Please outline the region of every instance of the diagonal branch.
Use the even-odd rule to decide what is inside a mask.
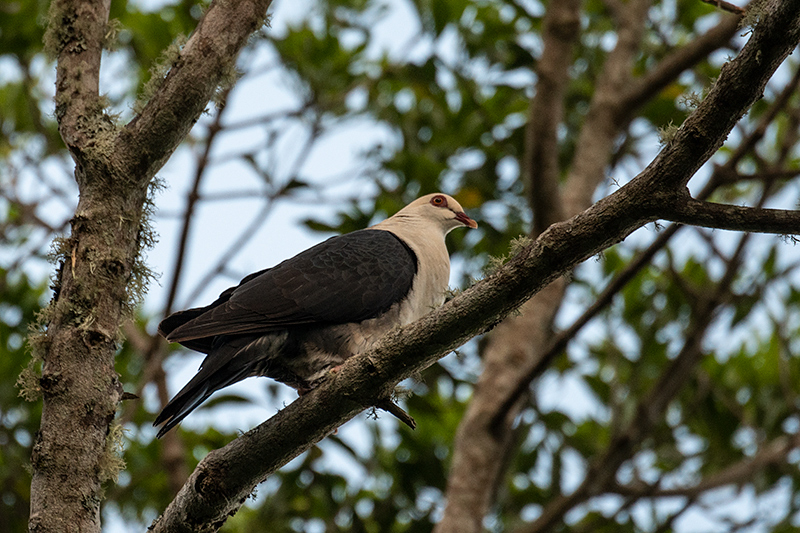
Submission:
[[[623,97],[625,103],[620,109],[625,116],[620,117],[620,122],[626,122],[634,111],[643,105],[671,83],[684,71],[690,68],[707,57],[712,52],[723,46],[733,38],[741,22],[741,16],[726,16],[713,28],[687,45],[674,51],[668,55],[654,68],[641,78],[636,81]]]
[[[662,176],[651,174],[651,178],[668,186],[683,187],[702,164],[722,146],[729,132],[755,101],[761,98],[767,82],[771,76],[765,77],[764,72],[773,72],[795,48],[800,40],[800,24],[797,19],[797,12],[800,7],[796,1],[782,2],[772,0],[764,3],[762,7],[770,12],[756,26],[751,38],[738,56],[722,67],[719,78],[703,101],[678,130],[676,134],[648,168],[658,165],[666,158],[672,161],[670,165],[685,166],[689,172],[685,173],[670,172]]]
[[[133,119],[121,132],[116,142],[117,154],[135,154],[123,163],[137,176],[149,178],[163,165],[187,134],[205,108],[222,81],[229,78],[234,71],[236,57],[251,34],[263,24],[271,0],[214,0],[183,48],[161,85],[138,116]]]
[[[722,10],[737,14],[738,15],[744,15],[746,11],[744,8],[735,5],[724,0],[701,0],[704,2],[715,6]]]
[[[552,226],[524,251],[512,259],[493,276],[480,282],[419,321],[390,333],[374,349],[350,359],[322,385],[300,398],[259,426],[220,449],[210,453],[200,464],[159,522],[153,524],[154,531],[182,531],[180,524],[214,523],[235,512],[255,486],[278,468],[316,443],[341,424],[389,395],[396,384],[433,363],[475,335],[486,331],[544,286],[580,261],[619,240],[649,219],[639,206],[642,202],[624,192],[609,202],[603,202],[566,222]],[[616,212],[598,225],[602,213]]]
[[[549,531],[574,507],[588,498],[601,494],[616,484],[616,475],[621,465],[630,458],[636,447],[662,418],[669,403],[685,383],[690,373],[694,369],[704,353],[701,346],[704,337],[713,320],[720,303],[720,297],[725,294],[738,271],[749,235],[744,235],[727,265],[725,273],[715,288],[711,297],[702,300],[694,311],[694,316],[680,351],[664,371],[656,383],[634,409],[635,415],[613,435],[607,448],[590,466],[581,484],[570,494],[560,496],[544,507],[541,514],[530,526],[520,529],[518,533],[541,533]]]

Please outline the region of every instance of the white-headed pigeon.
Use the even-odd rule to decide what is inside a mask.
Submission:
[[[216,391],[250,376],[267,376],[304,392],[314,387],[329,371],[353,355],[366,350],[393,327],[410,323],[443,303],[449,279],[449,257],[445,242],[445,235],[458,226],[477,227],[476,222],[467,216],[458,202],[448,195],[437,193],[420,197],[389,218],[370,228],[331,238],[273,267],[247,276],[235,287],[227,289],[209,306],[177,312],[167,317],[159,324],[159,333],[168,340],[207,354],[197,374],[164,408],[153,424],[163,425],[157,435],[161,437]]]

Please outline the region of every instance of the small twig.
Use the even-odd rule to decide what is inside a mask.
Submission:
[[[375,403],[375,407],[390,413],[413,430],[416,428],[416,422],[411,416],[389,398],[385,398]]]

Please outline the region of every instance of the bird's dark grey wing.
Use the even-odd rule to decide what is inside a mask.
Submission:
[[[205,308],[191,309],[166,318],[158,328],[171,342],[182,342],[192,349],[191,340],[200,349],[211,342],[213,336],[260,333],[299,324],[356,322],[379,315],[404,298],[410,290],[417,270],[417,260],[412,250],[392,233],[381,230],[362,230],[329,239],[272,268],[248,276],[236,287],[226,290],[217,301]]]

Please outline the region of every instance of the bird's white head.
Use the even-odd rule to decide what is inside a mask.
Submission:
[[[433,193],[421,197],[412,202],[386,221],[387,222],[393,219],[397,221],[403,220],[414,219],[428,223],[436,223],[441,229],[444,235],[453,229],[465,226],[471,228],[477,228],[477,223],[467,215],[461,205],[451,196],[441,193]]]

